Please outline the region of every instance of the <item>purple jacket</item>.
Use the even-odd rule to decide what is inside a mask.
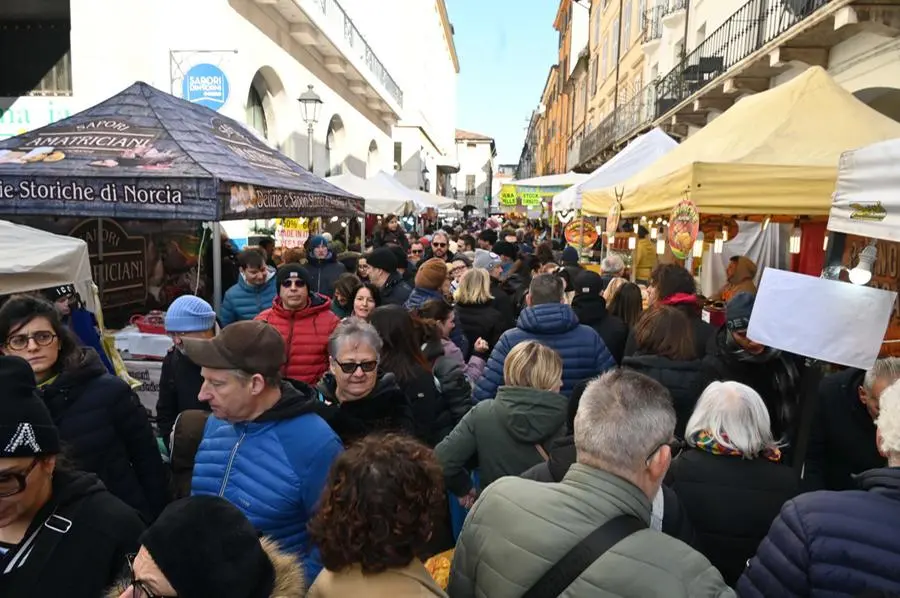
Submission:
[[[463,354],[459,347],[452,341],[445,339],[441,341],[445,356],[459,363],[466,377],[473,386],[483,375],[486,363],[484,358],[476,354],[472,355],[466,364]]]

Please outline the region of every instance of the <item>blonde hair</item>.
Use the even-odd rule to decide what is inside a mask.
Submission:
[[[608,284],[606,288],[603,292],[603,296],[606,302],[607,306],[611,305],[613,300],[622,286],[628,282],[625,278],[619,277],[614,277]]]
[[[469,269],[460,280],[459,287],[453,296],[458,303],[465,304],[479,304],[488,303],[494,299],[490,291],[490,276],[487,270],[477,268],[473,269]]]
[[[879,449],[891,459],[895,461],[900,457],[900,382],[895,382],[882,393],[879,399],[880,411],[875,423],[879,432],[880,440]],[[896,466],[895,463],[888,463],[892,466]]]
[[[552,349],[535,341],[519,342],[510,352],[505,359],[503,372],[505,385],[524,387],[543,390],[549,390],[558,386],[561,381],[563,369],[563,362],[558,353]]]

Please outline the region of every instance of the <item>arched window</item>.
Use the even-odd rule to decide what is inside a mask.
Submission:
[[[259,132],[264,139],[268,139],[268,126],[262,96],[255,86],[251,86],[248,95],[246,111],[246,124]]]

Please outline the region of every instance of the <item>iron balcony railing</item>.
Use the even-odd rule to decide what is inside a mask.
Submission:
[[[687,0],[669,0],[660,7],[663,9],[662,16],[668,15],[680,10],[686,9]]]
[[[655,118],[655,84],[651,83],[640,90],[630,99],[619,104],[617,110],[601,121],[597,128],[593,129],[581,142],[579,157],[579,165],[594,159],[604,151],[623,141],[627,140],[640,130],[649,126]]]
[[[662,16],[666,6],[656,6],[647,10],[642,16],[643,42],[647,43],[652,41],[661,39],[663,30],[662,23]]]
[[[694,50],[688,54],[667,74],[660,80],[657,91],[656,117],[662,116],[718,77],[834,0],[749,0]]]
[[[352,50],[366,65],[370,71],[383,86],[395,101],[402,107],[403,103],[403,92],[373,51],[342,6],[335,0],[314,0],[313,5],[320,9],[323,16],[331,23],[335,31],[342,31],[344,39]]]

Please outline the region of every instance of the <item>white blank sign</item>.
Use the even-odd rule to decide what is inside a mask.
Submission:
[[[897,293],[874,288],[810,276],[767,267],[762,277],[748,328],[748,338],[765,345],[807,357],[866,370],[870,369],[877,358],[889,321]]]

